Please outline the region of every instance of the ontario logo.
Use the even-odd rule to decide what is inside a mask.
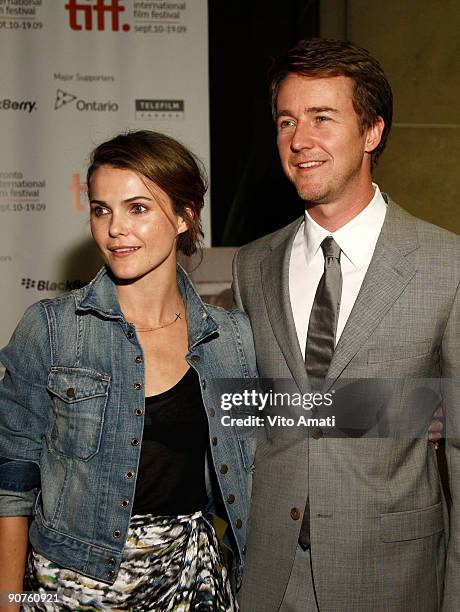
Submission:
[[[22,278],[21,284],[26,290],[35,289],[38,291],[71,291],[82,287],[88,282],[77,279],[73,280],[56,281],[44,280],[37,280],[29,278]]]
[[[126,10],[121,0],[98,0],[92,1],[78,0],[68,0],[65,7],[69,17],[69,27],[75,31],[92,31],[95,27],[97,31],[105,31],[108,29],[113,32],[121,31],[126,32],[130,31],[131,27],[128,23],[120,25],[120,14]]]
[[[120,109],[117,103],[110,100],[102,102],[94,100],[90,101],[80,98],[72,93],[65,91],[61,89],[57,89],[55,99],[54,110],[58,110],[65,106],[75,103],[75,108],[81,112],[89,111],[98,112],[116,112]]]

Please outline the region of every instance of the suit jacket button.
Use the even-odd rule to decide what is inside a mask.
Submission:
[[[241,528],[243,524],[241,519],[238,518],[235,523],[236,528],[239,529]]]
[[[222,464],[220,467],[220,473],[225,474],[228,472],[228,466],[226,464]]]
[[[314,427],[316,428],[313,428],[311,435],[313,439],[317,440],[322,438],[324,434],[323,433],[322,429],[318,427]]]
[[[217,437],[213,437],[212,440],[212,445],[215,446],[218,444],[218,440]]]
[[[107,560],[107,564],[111,566],[115,566],[116,562],[116,559],[112,557]]]
[[[115,529],[113,532],[113,538],[118,539],[121,537],[121,531],[119,529]]]
[[[295,507],[292,507],[290,511],[291,518],[296,521],[300,519],[301,514],[299,509]]]
[[[112,578],[115,576],[115,571],[113,570],[109,570],[107,573],[107,577]]]
[[[71,398],[75,398],[76,392],[75,388],[70,387],[72,388],[68,388],[66,392],[67,397]]]
[[[200,356],[196,355],[192,355],[191,360],[193,361],[191,362],[196,362],[200,361]]]
[[[229,494],[227,498],[227,502],[230,504],[233,504],[235,500],[235,495],[231,494]]]

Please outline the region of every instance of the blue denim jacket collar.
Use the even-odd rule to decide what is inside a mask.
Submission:
[[[218,325],[192,285],[185,270],[177,263],[177,278],[178,286],[187,309],[188,329],[189,350],[191,350],[205,339],[218,330]],[[88,284],[86,293],[81,301],[77,306],[77,311],[93,311],[106,318],[113,319],[118,319],[128,325],[120,308],[115,285],[107,268],[103,267],[92,281]]]

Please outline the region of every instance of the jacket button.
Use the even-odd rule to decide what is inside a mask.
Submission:
[[[321,428],[317,427],[313,428],[311,435],[313,439],[317,440],[322,438],[323,436],[323,432]]]
[[[120,501],[120,506],[123,508],[127,508],[129,505],[129,500],[125,500],[127,499]]]
[[[205,391],[206,387],[206,380],[202,380],[202,387]]]
[[[134,415],[137,416],[141,416],[143,414],[143,410],[139,408],[136,408],[134,411]]]
[[[67,397],[72,398],[74,398],[76,394],[76,389],[71,387],[67,389],[66,393]]]
[[[126,334],[127,338],[129,339],[133,339],[134,337],[134,333],[130,331],[129,330]]]
[[[243,524],[241,519],[238,518],[235,523],[236,528],[239,529],[241,528]]]
[[[247,550],[247,546],[245,545],[244,544],[242,552],[243,554],[244,555],[245,555]]]
[[[228,466],[226,464],[222,464],[220,467],[220,473],[222,474],[226,474],[228,471]]]
[[[212,440],[212,445],[215,446],[218,444],[218,440],[217,437],[213,437]]]
[[[233,504],[235,500],[235,496],[233,494],[229,494],[227,497],[227,501],[229,504]]]
[[[107,573],[107,577],[111,578],[115,576],[115,571],[113,570],[109,570]]]
[[[192,362],[199,362],[200,360],[200,356],[196,355],[192,355],[191,358]]]
[[[115,566],[116,563],[116,559],[112,557],[112,558],[107,559],[107,564],[110,566]]]
[[[131,444],[134,448],[135,447],[139,446],[140,442],[139,443],[139,439],[135,438],[132,438],[131,440]]]
[[[300,511],[298,508],[294,507],[292,509],[291,507],[290,514],[291,518],[296,521],[300,519]]]
[[[130,479],[134,478],[135,474],[134,471],[130,470],[129,470],[125,473],[125,477],[128,479]]]
[[[209,413],[210,416],[213,417],[215,416],[215,410],[212,408],[210,408]]]
[[[141,355],[137,355],[135,358],[135,361],[137,364],[142,363],[143,359]]]
[[[121,532],[119,529],[115,529],[112,534],[114,539],[119,539],[121,536]]]
[[[134,386],[133,384],[135,390],[141,390],[142,388],[142,387],[141,383],[137,382],[135,384],[134,382]]]

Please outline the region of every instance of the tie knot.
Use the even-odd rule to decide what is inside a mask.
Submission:
[[[322,241],[321,246],[325,259],[329,257],[330,258],[335,258],[340,260],[340,256],[341,250],[337,243],[335,241],[332,236],[328,236]]]

